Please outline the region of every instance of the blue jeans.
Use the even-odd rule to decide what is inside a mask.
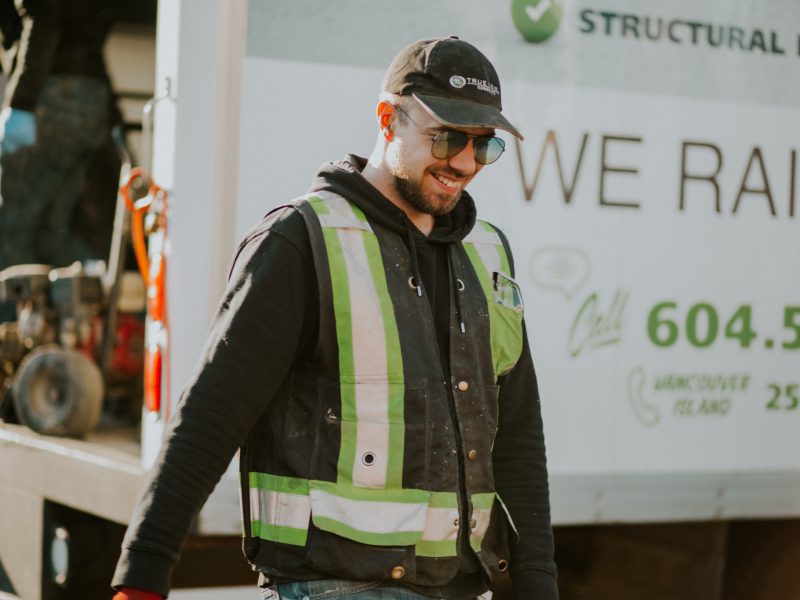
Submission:
[[[369,582],[328,579],[284,584],[277,585],[281,600],[321,600],[345,598],[352,600],[431,600],[430,596],[423,595],[408,589],[394,586],[379,581]],[[277,596],[270,596],[270,590],[262,590],[263,597],[270,600]]]

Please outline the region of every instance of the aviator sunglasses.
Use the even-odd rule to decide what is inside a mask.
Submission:
[[[473,142],[473,151],[476,162],[485,165],[492,164],[501,156],[505,149],[505,143],[501,138],[491,135],[477,136],[454,130],[444,130],[435,135],[427,133],[426,129],[415,122],[408,113],[398,105],[393,105],[397,110],[406,116],[413,125],[432,139],[431,154],[438,159],[448,159],[454,157],[465,148],[471,138]]]

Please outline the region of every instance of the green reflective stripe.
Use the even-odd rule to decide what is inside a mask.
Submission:
[[[471,501],[473,510],[486,509],[491,509],[496,495],[494,492],[489,492],[487,493],[479,493],[471,495]]]
[[[509,260],[507,254],[503,245],[499,244],[495,247],[499,256],[500,264],[500,272],[511,276],[510,265]]]
[[[309,519],[319,528],[362,543],[377,545],[415,545],[416,555],[432,557],[456,556],[459,525],[458,495],[453,492],[433,492],[415,489],[374,489],[342,485],[337,483],[311,480],[253,472],[249,474],[252,520],[250,524],[252,535],[266,540],[297,545],[305,545]],[[486,505],[492,494],[484,494],[475,496],[478,507]]]
[[[387,371],[387,351],[385,337],[385,321],[375,283],[370,272],[369,259],[363,231],[354,229],[337,229],[347,265],[351,304],[350,311],[353,316],[350,337],[353,347],[355,435],[355,453],[352,464],[351,477],[345,477],[341,482],[372,488],[386,488],[389,462],[389,385]],[[342,385],[350,387],[343,380]]]
[[[480,551],[482,542],[490,523],[492,507],[495,499],[495,492],[475,494],[471,495],[472,509],[472,518],[475,522],[476,526],[471,528],[470,539],[470,544],[474,551]]]
[[[378,298],[383,318],[387,365],[386,371],[389,384],[388,413],[387,418],[389,425],[388,438],[388,462],[386,473],[385,487],[394,488],[402,488],[405,434],[404,411],[404,398],[405,392],[403,368],[398,329],[393,306],[389,292],[379,245],[375,235],[363,231],[363,238],[370,269]]]
[[[317,215],[325,215],[329,214],[329,211],[323,200],[318,196],[311,196],[307,198],[307,200],[314,210]]]
[[[251,472],[248,477],[250,486],[249,495],[251,522],[250,527],[252,536],[278,542],[300,545],[305,544],[311,510],[308,481],[304,479]]]
[[[376,489],[350,486],[331,482],[312,480],[309,483],[309,492],[317,491],[342,498],[351,500],[368,502],[402,504],[429,504],[431,492],[418,489]]]
[[[433,541],[424,540],[420,541],[415,544],[415,554],[418,556],[433,557],[440,557],[457,556],[457,539],[455,540]]]
[[[251,521],[251,532],[253,537],[258,537],[268,541],[276,542],[300,546],[305,546],[307,538],[308,529],[298,529],[273,525],[258,521]]]
[[[422,490],[408,489],[391,490],[350,487],[327,482],[310,481],[310,492],[313,524],[319,528],[364,543],[379,545],[410,545],[421,539],[426,523],[430,493]]]
[[[341,405],[341,444],[338,465],[338,473],[344,482],[351,482],[356,453],[355,442],[356,438],[355,373],[353,352],[352,321],[349,284],[345,259],[337,229],[323,228],[323,235],[328,255],[333,293],[333,302],[339,354],[339,361]]]
[[[348,203],[349,208],[352,212],[356,219],[363,224],[367,224],[368,222],[366,217],[363,211],[359,207],[352,203]],[[371,232],[371,227],[370,230]]]
[[[449,508],[458,509],[458,497],[456,493],[452,492],[430,492],[430,506],[433,508]]]
[[[341,440],[338,465],[339,477],[346,482],[352,482],[352,469],[355,459],[356,420],[355,401],[355,372],[353,357],[351,312],[350,307],[350,292],[345,259],[337,229],[322,226],[322,232],[328,258],[331,281],[334,313],[339,355],[339,371],[342,384],[340,388],[341,400]],[[330,209],[320,197],[313,197],[308,200],[317,215],[330,215]]]
[[[338,482],[378,489],[402,487],[405,433],[404,414],[405,389],[399,336],[378,241],[363,212],[343,198],[329,193],[322,193],[310,202],[318,214],[329,259],[337,339],[340,353],[340,372],[342,412],[340,453],[338,459]],[[318,208],[321,203],[327,211],[323,219]]]
[[[500,364],[500,358],[502,355],[501,340],[498,334],[498,325],[494,297],[491,280],[491,274],[489,273],[474,244],[465,244],[464,248],[476,274],[486,297],[489,320],[490,344],[493,368],[496,376],[499,374]]]
[[[402,531],[393,533],[378,533],[359,530],[341,522],[326,517],[314,515],[313,518],[314,523],[318,528],[361,543],[379,546],[405,546],[414,545],[420,537],[419,532],[413,531],[406,532]]]
[[[256,472],[249,472],[249,483],[250,487],[272,491],[303,495],[308,495],[308,480],[285,476],[278,476],[266,473]]]
[[[474,244],[465,244],[464,247],[470,261],[477,275],[483,290],[487,298],[487,302],[491,303],[493,296],[490,273],[489,273]]]
[[[510,262],[499,235],[490,224],[479,220],[472,233],[465,239],[464,248],[477,275],[487,300],[490,334],[490,343],[494,372],[496,377],[506,374],[516,363],[522,350],[522,312],[499,304],[495,294],[492,278],[494,271],[508,275],[510,268]]]
[[[416,546],[417,554],[429,556],[451,556],[457,554],[457,543],[460,525],[459,516],[458,502],[455,494],[449,494],[450,497],[443,502],[436,503],[448,505],[441,507],[429,506],[426,518],[425,530],[420,541]]]

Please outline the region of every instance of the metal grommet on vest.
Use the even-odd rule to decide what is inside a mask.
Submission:
[[[463,381],[459,381],[456,387],[457,387],[458,391],[462,392],[466,392],[469,388],[469,384],[467,381],[461,380]]]
[[[457,288],[458,291],[462,291],[465,289],[465,285],[463,281],[462,280],[457,278],[456,280]]]
[[[377,460],[376,455],[372,452],[366,452],[362,455],[361,462],[366,466],[373,466]]]
[[[391,574],[392,579],[398,580],[403,578],[405,574],[405,570],[403,566],[397,566],[392,569]]]
[[[410,288],[416,291],[418,296],[422,297],[422,288],[417,281],[416,277],[412,276],[408,280],[408,284]]]
[[[509,561],[504,559],[500,559],[497,565],[498,571],[503,572],[507,571],[509,567]]]

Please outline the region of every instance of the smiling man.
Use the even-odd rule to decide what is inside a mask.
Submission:
[[[499,159],[505,147],[495,130],[521,135],[501,113],[500,84],[493,65],[474,47],[456,38],[417,41],[400,52],[387,70],[377,109],[378,140],[368,160],[353,155],[321,167],[309,193],[268,215],[242,242],[200,367],[181,398],[153,475],[132,519],[114,581],[122,599],[156,598],[168,594],[170,575],[191,522],[240,446],[245,555],[259,575],[262,597],[276,599],[351,598],[359,600],[444,598],[471,599],[510,580],[516,600],[556,600],[557,594],[544,444],[538,390],[524,328],[521,296],[513,278],[513,262],[506,238],[491,224],[476,220],[475,205],[465,188],[484,167]]]

